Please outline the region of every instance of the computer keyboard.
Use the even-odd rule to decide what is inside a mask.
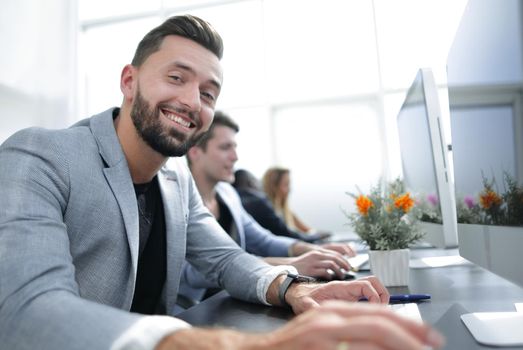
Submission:
[[[358,271],[361,267],[363,265],[368,262],[369,258],[369,255],[365,253],[360,253],[362,254],[357,254],[356,256],[348,258],[348,262],[351,266],[354,271]]]
[[[406,303],[402,304],[388,304],[389,308],[391,308],[393,312],[398,314],[412,319],[421,322],[423,321],[420,314],[418,306],[416,303]]]

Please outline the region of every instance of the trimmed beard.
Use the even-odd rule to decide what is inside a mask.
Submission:
[[[148,102],[142,96],[138,87],[137,93],[131,109],[131,117],[134,125],[139,135],[152,149],[166,157],[180,157],[186,154],[189,148],[195,145],[203,136],[205,132],[197,133],[188,138],[186,135],[173,128],[167,129],[160,120],[160,111],[161,105],[152,108]],[[186,111],[179,108],[175,108],[176,111],[187,113]]]

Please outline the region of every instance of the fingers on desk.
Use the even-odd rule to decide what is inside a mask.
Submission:
[[[436,348],[441,346],[443,342],[441,337],[438,333],[428,326],[396,315],[383,306],[330,301],[298,317],[284,328],[291,328],[290,333],[299,332],[294,339],[299,339],[310,348],[327,349],[338,349],[339,344],[348,345],[350,350],[365,349],[423,349],[426,344]]]

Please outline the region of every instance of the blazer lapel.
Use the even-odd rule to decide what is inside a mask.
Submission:
[[[134,275],[136,276],[137,271],[139,244],[139,226],[138,211],[136,197],[133,186],[126,163],[121,163],[115,166],[103,169],[106,178],[119,205],[123,218],[130,250]]]
[[[166,308],[167,312],[174,309],[181,275],[182,265],[185,258],[187,222],[188,220],[186,209],[183,205],[188,199],[183,197],[178,179],[175,172],[167,170],[161,170],[158,175],[158,179],[162,196],[165,215],[166,233],[166,240],[167,268],[166,283],[164,288],[165,294]]]
[[[99,151],[107,166],[103,170],[106,179],[109,184],[121,210],[131,255],[133,269],[135,278],[137,271],[139,243],[139,227],[138,210],[136,198],[130,173],[124,154],[115,131],[112,114],[113,109],[109,110],[95,116],[90,119],[90,127],[98,145]]]

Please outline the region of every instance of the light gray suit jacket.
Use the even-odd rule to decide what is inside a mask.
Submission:
[[[136,279],[139,232],[136,198],[130,173],[113,125],[112,109],[63,130],[26,129],[15,134],[0,147],[0,340],[5,349],[107,349],[118,336],[139,319],[140,315],[129,313]],[[165,211],[167,252],[167,275],[162,299],[164,311],[169,314],[175,304],[184,257],[208,278],[228,290],[231,295],[250,301],[258,301],[256,294],[256,281],[271,268],[247,254],[230,239],[203,205],[192,178],[184,162],[173,163],[173,169],[162,169],[158,176]]]
[[[251,254],[264,257],[288,257],[289,248],[298,240],[289,237],[277,236],[259,225],[243,207],[239,196],[235,189],[228,183],[224,182],[220,182],[216,186],[215,190],[229,210],[237,230],[239,246],[246,251]],[[216,283],[202,275],[195,266],[189,263],[184,262],[179,294],[184,296],[193,301],[200,301],[205,294],[207,288],[215,288],[219,287]],[[180,308],[176,308],[177,312],[184,310]]]

